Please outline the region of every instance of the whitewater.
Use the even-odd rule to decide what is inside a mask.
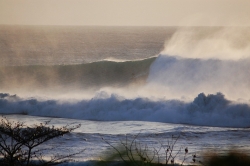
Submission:
[[[103,142],[101,138],[115,142],[140,133],[139,137],[148,144],[153,146],[158,145],[159,141],[168,139],[173,135],[181,135],[177,146],[188,146],[193,153],[200,153],[217,148],[223,153],[232,148],[241,150],[248,153],[250,118],[250,33],[249,28],[229,27],[191,27],[187,28],[173,27],[164,28],[160,27],[119,27],[57,27],[1,26],[0,43],[1,53],[0,78],[0,113],[12,119],[24,121],[29,124],[38,123],[49,119],[53,125],[60,125],[69,123],[82,124],[80,128],[70,135],[62,139],[63,145],[57,152],[62,151],[70,147],[73,152],[84,148],[88,150],[75,158],[80,161],[86,161],[99,159],[103,151],[109,149],[108,145]],[[50,143],[56,146],[57,141]]]

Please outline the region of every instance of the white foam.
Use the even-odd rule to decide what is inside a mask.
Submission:
[[[149,76],[147,82],[148,82],[147,89],[153,89],[153,93],[160,93],[170,97],[170,98],[174,98],[182,96],[186,96],[192,98],[201,92],[210,93],[222,92],[224,94],[229,98],[233,100],[236,100],[240,98],[247,100],[250,100],[250,79],[249,75],[250,67],[250,58],[245,59],[241,60],[229,60],[186,58],[163,55],[159,55],[159,56],[151,66]]]
[[[113,121],[119,121],[123,120],[130,121],[134,120],[139,121],[148,121],[172,123],[185,123],[195,125],[217,126],[232,127],[250,127],[250,106],[247,104],[236,103],[225,99],[223,94],[219,93],[212,95],[206,95],[203,93],[199,94],[192,102],[186,102],[179,100],[164,100],[152,101],[147,98],[143,98],[127,99],[116,94],[108,94],[105,92],[100,93],[90,100],[86,100],[70,102],[55,100],[40,101],[36,99],[24,99],[16,97],[2,97],[0,103],[1,113],[24,113],[29,115],[44,116],[58,117],[90,120]]]

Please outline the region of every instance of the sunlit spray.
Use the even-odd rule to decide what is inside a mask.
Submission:
[[[174,34],[170,40],[166,41],[165,48],[156,60],[151,66],[150,73],[148,79],[148,88],[160,93],[165,93],[166,96],[188,96],[192,98],[201,92],[208,94],[219,92],[223,93],[229,98],[236,99],[244,99],[249,100],[250,88],[250,78],[249,74],[250,68],[250,28],[219,28],[200,28],[181,28]]]

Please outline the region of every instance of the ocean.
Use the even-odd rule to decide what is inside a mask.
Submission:
[[[64,152],[68,148],[75,152],[80,149],[86,149],[82,154],[78,155],[76,159],[81,161],[98,160],[105,151],[110,148],[102,139],[115,143],[138,134],[141,141],[154,147],[160,145],[159,143],[170,139],[172,135],[180,136],[176,147],[189,147],[189,151],[193,154],[201,154],[207,151],[216,151],[224,153],[231,149],[236,149],[249,153],[250,101],[250,29],[242,27],[111,27],[31,26],[16,26],[0,25],[0,114],[4,115],[11,119],[22,121],[28,124],[38,123],[48,120],[55,125],[59,125],[71,123],[82,124],[80,128],[62,139],[56,152]],[[59,142],[51,140],[50,145],[57,146]]]

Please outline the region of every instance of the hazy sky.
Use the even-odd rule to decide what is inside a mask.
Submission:
[[[170,0],[0,0],[0,24],[48,25],[88,25],[133,26],[169,26],[192,25],[208,25],[212,26],[217,25],[246,26],[250,26],[250,0]]]

